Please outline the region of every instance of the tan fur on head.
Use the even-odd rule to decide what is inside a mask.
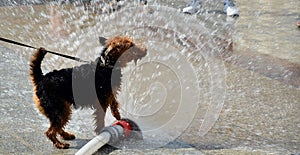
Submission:
[[[120,67],[124,67],[128,64],[127,63],[133,60],[136,62],[147,54],[147,51],[145,47],[139,46],[134,43],[133,39],[130,38],[125,36],[116,36],[111,39],[107,40],[106,43],[107,50],[105,54],[105,55],[110,57],[113,60],[111,61],[117,62]]]
[[[117,36],[112,38],[108,40],[107,39],[106,46],[108,48],[109,54],[113,56],[117,56],[118,54],[115,52],[119,52],[124,51],[128,49],[132,46],[134,45],[133,41],[134,40],[128,37],[125,37]]]

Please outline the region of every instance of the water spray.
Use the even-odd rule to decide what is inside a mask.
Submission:
[[[122,140],[128,139],[132,139],[133,138],[137,140],[142,140],[142,134],[140,129],[136,123],[131,120],[127,119],[122,119],[118,121],[117,121],[110,126],[104,128],[99,135],[94,138],[81,148],[75,155],[90,155],[94,153],[99,149],[106,144],[114,144]]]

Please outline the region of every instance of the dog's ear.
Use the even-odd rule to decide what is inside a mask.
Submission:
[[[107,45],[106,44],[107,39],[103,37],[99,37],[99,43],[103,46]]]

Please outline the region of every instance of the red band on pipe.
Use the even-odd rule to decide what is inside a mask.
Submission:
[[[119,120],[119,121],[113,123],[112,126],[119,125],[123,127],[124,131],[124,135],[123,136],[124,138],[128,136],[131,131],[131,127],[129,123],[123,120]]]

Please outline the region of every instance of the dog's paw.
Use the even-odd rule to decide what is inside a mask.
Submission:
[[[70,144],[58,142],[56,144],[55,142],[55,147],[59,149],[68,149],[70,145]]]
[[[64,140],[71,140],[75,139],[75,135],[70,133],[65,132],[65,133],[61,135]]]

